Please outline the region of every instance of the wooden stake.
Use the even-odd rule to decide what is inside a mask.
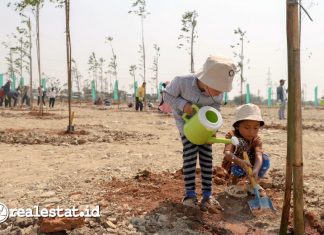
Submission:
[[[289,215],[291,190],[291,171],[293,176],[294,188],[293,186],[294,220],[294,234],[299,235],[303,235],[305,230],[304,223],[303,183],[303,168],[302,145],[302,128],[301,105],[301,89],[300,66],[300,57],[299,14],[299,6],[297,0],[287,0],[287,38],[288,60],[288,116],[287,151],[286,181],[285,198],[281,221],[280,234],[287,234],[287,228]]]

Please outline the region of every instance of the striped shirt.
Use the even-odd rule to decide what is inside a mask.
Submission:
[[[199,107],[206,106],[211,106],[215,108],[220,111],[220,105],[222,101],[223,96],[222,92],[219,96],[210,97],[207,93],[201,91],[198,86],[197,81],[198,80],[195,75],[188,75],[186,76],[180,76],[176,77],[167,85],[166,89],[163,93],[163,97],[165,102],[171,106],[176,121],[176,125],[182,135],[183,133],[184,120],[182,119],[183,109],[186,103],[191,102],[189,103],[195,104]]]

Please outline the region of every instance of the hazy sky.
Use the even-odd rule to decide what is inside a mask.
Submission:
[[[274,85],[278,84],[279,79],[287,79],[286,32],[286,0],[280,0],[179,0],[147,0],[147,9],[151,14],[144,20],[144,33],[147,56],[147,68],[152,67],[154,53],[153,44],[160,46],[159,73],[159,81],[173,80],[174,76],[188,74],[190,70],[190,57],[184,49],[177,49],[179,35],[181,27],[181,18],[184,12],[196,10],[198,14],[197,22],[197,31],[199,37],[194,45],[195,71],[199,70],[209,55],[221,55],[233,58],[233,49],[229,46],[239,42],[238,35],[234,34],[234,29],[239,27],[245,31],[247,39],[251,42],[244,45],[244,56],[251,61],[245,68],[244,75],[250,85],[252,93],[257,94],[259,89],[261,95],[266,97],[268,73],[270,69],[270,77]],[[110,36],[114,38],[113,45],[117,57],[118,69],[118,78],[121,84],[120,88],[129,90],[132,79],[128,71],[131,64],[139,65],[139,45],[141,41],[141,32],[140,17],[128,13],[134,0],[71,0],[71,24],[72,56],[76,61],[80,71],[84,78],[88,78],[88,59],[91,52],[95,52],[97,57],[102,57],[108,61],[112,55],[109,45],[105,43],[105,37]],[[321,69],[324,65],[324,2],[317,0],[303,0],[305,7],[313,19],[312,23],[304,14],[302,24],[301,64],[302,78],[302,85],[306,90],[307,99],[313,100],[315,85],[319,86],[319,96],[324,95],[324,76]],[[66,78],[65,20],[64,10],[56,7],[47,1],[45,5],[41,10],[41,48],[42,70],[46,75],[57,77],[65,84]],[[6,7],[7,0],[0,0],[0,13],[1,25],[0,29],[1,41],[8,41],[6,35],[15,32],[15,28],[20,24],[20,18],[14,10]],[[4,57],[8,55],[8,50],[0,45],[0,73],[5,73],[8,69]],[[230,94],[230,98],[239,93],[239,75],[235,75],[234,90]],[[152,70],[147,70],[147,79],[153,76]],[[36,63],[34,63],[34,73],[36,78]],[[137,80],[142,81],[137,73]]]

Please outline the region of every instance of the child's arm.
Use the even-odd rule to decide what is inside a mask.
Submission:
[[[253,141],[252,145],[254,146],[255,156],[255,160],[252,173],[255,179],[258,180],[258,175],[262,165],[262,151],[263,153],[262,146],[262,141],[260,137],[258,135]]]
[[[262,152],[256,152],[255,155],[255,162],[252,173],[255,179],[258,180],[258,174],[261,168],[262,164]]]
[[[163,96],[164,102],[165,102],[170,105],[173,109],[179,110],[183,112],[185,112],[184,107],[185,109],[186,104],[191,105],[187,100],[181,97],[181,78],[179,77],[174,78],[171,82],[166,88],[163,94]]]
[[[224,159],[235,164],[236,165],[240,166],[245,172],[248,172],[248,169],[252,167],[252,165],[248,162],[244,161],[244,160],[237,157],[231,152],[232,151],[227,150],[223,153],[225,153]]]
[[[184,107],[183,110],[183,112],[189,115],[191,115],[193,112],[193,108],[191,103],[189,102],[187,102]]]

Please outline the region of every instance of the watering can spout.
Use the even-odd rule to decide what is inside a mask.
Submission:
[[[223,138],[209,137],[208,142],[209,143],[219,143],[228,144],[232,144],[236,146],[240,143],[239,142],[237,138],[237,137],[234,136],[230,139]]]

